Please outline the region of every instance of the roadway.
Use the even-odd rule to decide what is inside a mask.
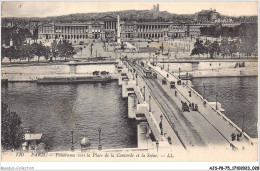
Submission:
[[[181,112],[181,101],[186,100],[181,97],[176,97],[169,93],[166,87],[168,85],[162,85],[158,79],[149,79],[144,77],[144,73],[141,66],[131,63],[131,66],[134,67],[140,77],[141,76],[143,78],[150,91],[153,95],[161,108],[164,116],[171,126],[177,136],[181,142],[185,149],[190,149],[196,147],[210,147],[214,148],[214,147],[219,145],[229,147],[229,143],[226,138],[221,135],[215,127],[214,127],[198,112],[193,111],[189,112]]]

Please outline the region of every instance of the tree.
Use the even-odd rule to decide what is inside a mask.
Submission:
[[[235,41],[235,46],[237,50],[237,51],[239,54],[239,58],[240,58],[241,44],[241,42],[239,38],[235,39],[234,43]],[[257,49],[257,48],[256,47],[256,49]]]
[[[14,149],[18,149],[21,145],[24,140],[24,133],[23,129],[21,125],[22,123],[21,118],[15,113],[17,112],[13,112],[8,109],[8,105],[2,102],[1,105],[1,143],[4,149],[7,150]]]
[[[209,49],[209,47],[211,43],[209,40],[206,40],[204,44],[204,50],[207,55],[207,59],[208,59]]]
[[[44,53],[42,53],[46,60],[47,61],[48,60],[51,53],[50,47],[49,46],[45,46],[47,47],[44,47],[43,52]]]
[[[205,49],[203,43],[203,42],[204,41],[197,39],[195,43],[194,42],[194,47],[191,53],[191,56],[195,55],[199,55],[200,58],[200,54],[204,54],[205,53]]]
[[[20,49],[20,54],[22,59],[26,59],[27,58],[28,60],[28,64],[31,58],[32,59],[34,56],[34,50],[32,45],[28,44],[25,44],[21,46]]]
[[[35,43],[38,38],[38,28],[34,29],[36,30],[33,30],[32,38],[34,41]]]
[[[62,43],[58,44],[58,47],[57,47],[60,54],[60,56],[65,58],[65,62],[67,58],[73,58],[73,55],[77,54],[76,53],[73,46],[72,47],[72,43],[67,42],[69,41],[64,40]]]
[[[40,58],[42,55],[43,57],[44,50],[45,48],[42,43],[37,44],[39,43],[34,43],[32,44],[33,50],[33,54],[37,56],[38,58],[38,63]]]
[[[32,37],[31,33],[30,32],[27,28],[23,29],[25,28],[17,28],[15,32],[14,31],[12,35],[11,36],[13,41],[13,45],[18,49],[20,45],[21,46],[26,39],[26,38],[31,37]]]
[[[17,59],[19,56],[19,54],[17,50],[14,46],[12,46],[10,47],[5,49],[5,53],[4,51],[6,57],[9,59],[9,60],[11,64],[12,59]]]
[[[228,56],[230,47],[229,44],[229,42],[227,38],[225,36],[223,39],[222,37],[220,48],[221,54],[223,58],[226,56]]]
[[[1,48],[1,63],[5,56],[6,58],[7,55],[7,47],[6,49],[3,45]]]
[[[235,54],[238,50],[236,46],[236,42],[235,41],[231,41],[230,43],[229,41],[229,49],[231,57],[232,59],[234,52]]]
[[[61,42],[58,43],[55,39],[51,44],[50,51],[51,51],[51,55],[55,58],[55,62],[58,55],[59,55],[59,51],[58,47]]]
[[[214,41],[214,42],[210,44],[209,49],[210,58],[213,59],[213,55],[215,54],[215,59],[217,54],[218,56],[220,52],[220,47],[217,41]]]

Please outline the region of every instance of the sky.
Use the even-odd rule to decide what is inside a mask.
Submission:
[[[160,7],[160,11],[167,11],[171,13],[182,14],[193,14],[202,10],[203,9],[214,9],[221,14],[230,16],[251,15],[258,15],[258,6],[257,1],[251,2],[236,1],[230,2],[223,2],[219,1],[211,2],[210,1],[206,2],[186,2],[174,2],[166,1],[162,2],[150,1],[149,2],[145,1],[141,2],[133,1],[131,2],[127,1],[123,1],[115,2],[117,1],[89,2],[84,2],[80,1],[74,2],[50,2],[52,1],[44,2],[36,1],[32,2],[10,1],[6,1],[1,3],[1,17],[40,17],[55,16],[71,14],[78,13],[103,12],[113,11],[128,10],[147,10],[152,9],[153,5],[158,3]]]

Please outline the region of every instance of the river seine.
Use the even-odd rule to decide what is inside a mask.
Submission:
[[[127,110],[127,99],[122,99],[121,94],[121,86],[120,88],[115,81],[108,83],[71,84],[63,85],[39,85],[35,83],[9,83],[7,88],[2,86],[2,101],[8,104],[10,110],[15,112],[21,117],[23,127],[30,127],[33,132],[38,133],[43,133],[43,142],[47,143],[51,150],[55,151],[64,150],[70,150],[72,138],[71,131],[73,129],[74,145],[76,149],[80,149],[80,142],[83,137],[88,137],[91,143],[91,148],[97,148],[99,135],[98,128],[101,127],[101,144],[103,148],[126,148],[137,147],[137,127],[135,121],[128,119]]]

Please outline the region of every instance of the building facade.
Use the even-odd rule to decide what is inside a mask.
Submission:
[[[198,20],[201,21],[213,21],[217,20],[220,16],[221,15],[217,12],[216,12],[215,8],[214,10],[210,9],[211,10],[203,10],[198,13]]]
[[[72,41],[72,42],[77,41],[83,41],[86,39],[101,39],[103,40],[109,38],[114,38],[116,37],[117,29],[117,19],[109,16],[105,16],[98,21],[94,21],[82,23],[51,23],[43,24],[38,27],[38,38],[43,40],[54,39],[62,39]]]
[[[86,23],[49,23],[38,26],[38,38],[43,40],[54,39],[59,39],[68,40],[72,42],[84,41],[88,39],[95,39],[105,41],[117,41],[118,26],[118,22],[117,18],[109,16],[104,16],[98,20],[85,22]],[[161,38],[170,39],[187,37],[191,37],[195,38],[200,35],[200,28],[217,24],[213,22],[173,22],[153,21],[149,22],[127,21],[120,21],[119,27],[120,35],[120,39],[124,41],[139,40],[157,40]],[[218,15],[213,11],[207,13],[205,10],[198,14],[201,20],[205,19],[206,20],[211,19],[217,21]]]
[[[117,37],[117,23],[116,19],[111,18],[106,21],[100,21],[81,23],[51,23],[40,25],[38,28],[38,38],[43,40],[56,39],[61,39],[68,40],[72,42],[77,41],[83,41],[89,39],[107,40],[111,39],[115,41]],[[191,37],[189,36],[195,37],[200,35],[200,27],[211,25],[209,24],[191,24],[185,23],[163,22],[126,22],[122,21],[120,24],[120,36],[122,40],[131,40],[135,39],[144,40],[148,39],[152,40],[162,38],[174,38]]]

